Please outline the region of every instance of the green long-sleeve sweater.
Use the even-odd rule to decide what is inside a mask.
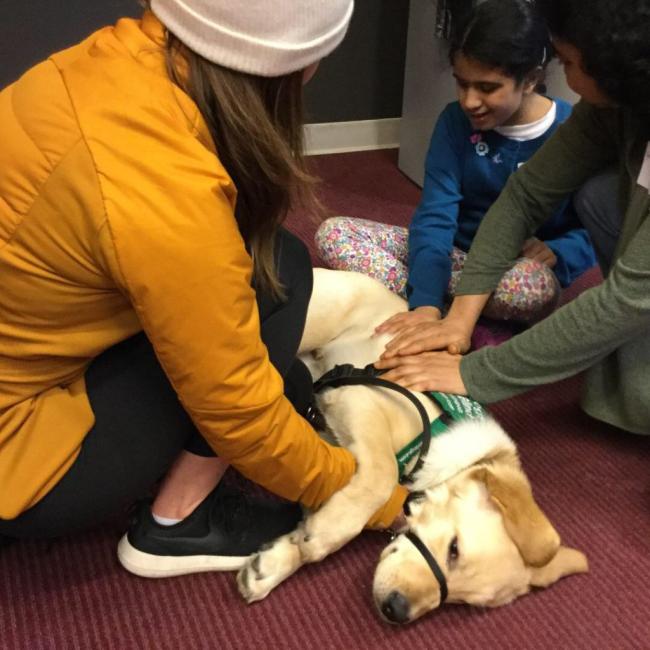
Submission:
[[[532,234],[568,193],[577,189],[592,176],[612,165],[618,165],[623,223],[612,266],[602,284],[588,290],[540,323],[498,347],[487,347],[463,357],[460,374],[470,395],[480,401],[488,403],[507,398],[538,385],[558,380],[587,369],[582,406],[593,417],[635,433],[650,434],[650,201],[648,188],[639,184],[639,176],[650,136],[650,117],[641,118],[619,108],[596,108],[581,102],[567,121],[527,164],[512,176],[503,192],[487,214],[473,243],[457,293],[463,295],[490,293],[517,257],[523,241]]]

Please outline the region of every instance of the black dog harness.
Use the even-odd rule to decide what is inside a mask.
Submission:
[[[445,432],[453,422],[469,419],[476,419],[485,417],[487,413],[479,403],[464,396],[441,393],[432,391],[424,393],[439,407],[441,414],[437,419],[431,422],[425,409],[412,392],[392,382],[382,379],[378,375],[382,373],[372,363],[363,368],[356,368],[351,364],[337,365],[314,383],[314,393],[328,387],[334,388],[346,385],[372,385],[390,389],[398,392],[409,400],[417,409],[423,424],[422,431],[419,435],[396,454],[399,472],[399,482],[406,486],[413,483],[415,476],[422,466],[429,449],[431,438]],[[408,465],[417,454],[417,459],[409,474],[405,473]]]
[[[391,389],[403,395],[416,407],[421,418],[423,426],[421,434],[397,454],[397,460],[400,471],[400,483],[404,485],[412,484],[416,474],[421,468],[430,446],[431,438],[446,430],[451,423],[462,419],[484,417],[486,413],[481,405],[464,397],[433,392],[425,393],[441,408],[441,414],[432,424],[425,409],[417,398],[408,390],[392,382],[382,379],[378,375],[382,373],[371,364],[361,369],[349,364],[336,366],[314,383],[314,392],[317,393],[325,388],[334,388],[347,385],[371,385]],[[412,530],[403,534],[418,550],[429,566],[440,587],[440,605],[446,601],[448,589],[444,573],[430,550]],[[416,463],[408,474],[403,473],[410,460],[418,453]],[[414,495],[412,492],[406,502]]]
[[[423,433],[431,431],[431,424],[428,414],[420,402],[411,392],[395,383],[382,379],[378,376],[381,372],[370,363],[364,368],[357,368],[350,364],[337,365],[314,383],[314,393],[318,393],[323,389],[328,387],[335,388],[347,385],[371,385],[391,389],[403,395],[416,407],[421,418],[423,426]],[[430,444],[430,436],[421,434],[418,438],[422,441],[417,450],[419,454],[415,464],[409,473],[400,476],[399,481],[402,485],[407,485],[413,482],[415,475],[421,468]],[[450,422],[452,421],[444,412],[440,417]]]

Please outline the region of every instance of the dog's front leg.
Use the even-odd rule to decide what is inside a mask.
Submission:
[[[298,569],[304,563],[301,559],[299,541],[304,535],[301,524],[294,532],[283,536],[263,547],[255,554],[251,556],[246,564],[237,574],[237,584],[240,593],[249,604],[264,598],[278,585]]]
[[[238,574],[237,581],[240,593],[250,603],[264,598],[277,586],[305,563],[318,561],[335,551],[359,534],[372,515],[388,500],[396,483],[397,473],[392,450],[388,449],[380,461],[378,457],[378,449],[356,450],[360,455],[356,458],[366,458],[358,466],[356,473],[348,485],[332,496],[318,511],[308,514],[304,522],[292,533],[281,537],[252,556]]]

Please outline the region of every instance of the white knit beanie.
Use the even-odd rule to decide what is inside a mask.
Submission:
[[[341,42],[346,32],[353,10],[354,0],[151,0],[151,10],[169,30],[188,47],[210,61],[243,72],[269,77],[282,75],[305,68],[331,53]]]

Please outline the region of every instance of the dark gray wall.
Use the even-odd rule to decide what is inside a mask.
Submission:
[[[25,70],[54,52],[78,42],[97,28],[114,22],[118,17],[126,15],[137,16],[142,12],[136,0],[0,0],[0,86],[4,86],[15,79]]]
[[[400,117],[402,108],[402,94],[408,21],[408,0],[357,0],[355,11],[348,33],[342,45],[323,62],[318,73],[306,88],[308,122],[340,121]]]
[[[306,88],[307,122],[323,122],[400,117],[408,14],[408,0],[357,0],[355,14],[348,34],[342,46],[322,63],[319,72]],[[121,15],[139,15],[140,9],[135,0],[30,0],[0,0],[0,88],[12,82],[25,70],[51,53],[79,41],[96,28],[113,22]]]

